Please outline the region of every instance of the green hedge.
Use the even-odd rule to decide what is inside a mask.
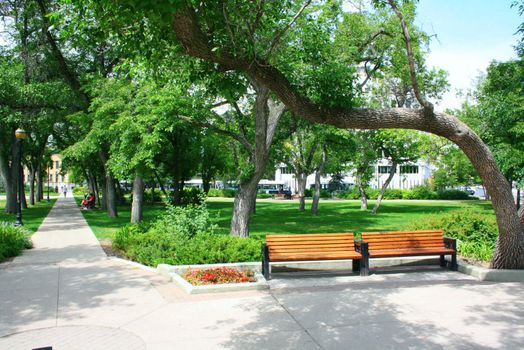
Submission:
[[[470,209],[466,209],[449,213],[428,215],[422,220],[412,221],[407,229],[413,230],[432,229],[442,229],[445,236],[458,239],[458,250],[461,255],[483,261],[490,261],[498,235],[498,230],[495,217]]]
[[[29,237],[30,233],[23,226],[16,227],[9,223],[4,222],[0,222],[0,262],[1,262],[10,257],[18,256],[24,249],[28,249],[32,247],[32,243]]]
[[[207,208],[204,203],[197,205],[189,205],[185,207],[168,207],[166,213],[160,216],[153,224],[127,225],[115,233],[112,245],[130,259],[151,266],[156,266],[161,263],[172,264],[197,264],[259,261],[261,257],[261,240],[249,238],[245,239],[224,235],[219,235],[214,233],[216,227],[211,222]]]
[[[384,199],[401,199],[432,200],[436,199],[443,200],[463,200],[476,199],[476,197],[471,197],[464,191],[453,189],[439,191],[437,192],[432,190],[426,186],[417,186],[411,189],[386,189],[384,196]],[[358,188],[354,188],[349,191],[343,191],[337,192],[337,198],[346,199],[360,199],[360,194]],[[376,200],[380,192],[379,189],[366,188],[367,199]]]
[[[237,190],[227,189],[210,189],[207,196],[210,197],[222,197],[231,198],[235,197],[236,191]]]

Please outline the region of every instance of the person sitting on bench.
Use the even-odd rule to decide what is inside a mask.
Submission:
[[[92,193],[91,193],[83,199],[81,203],[81,208],[84,209],[93,209],[95,205],[95,195]]]

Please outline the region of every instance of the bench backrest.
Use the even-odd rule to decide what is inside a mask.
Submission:
[[[287,234],[283,235],[266,235],[266,244],[268,247],[270,256],[273,254],[281,255],[286,254],[315,252],[334,252],[338,251],[342,252],[355,251],[354,244],[354,233],[330,233],[328,234],[295,234],[291,235]]]
[[[368,250],[397,249],[424,248],[444,248],[443,231],[441,230],[424,230],[420,231],[407,231],[385,232],[362,232],[362,240],[368,244]]]

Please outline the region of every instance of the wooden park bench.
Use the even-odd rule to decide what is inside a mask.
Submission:
[[[263,247],[262,252],[263,257],[262,264],[262,273],[266,279],[270,279],[270,262],[277,262],[308,261],[333,260],[353,260],[353,272],[360,271],[361,276],[365,276],[369,269],[367,265],[362,265],[369,260],[363,258],[363,254],[359,251],[360,243],[354,241],[354,237],[353,233],[333,233],[329,234],[304,234],[282,235],[266,235],[266,243]]]
[[[367,249],[370,258],[402,257],[415,256],[440,255],[440,266],[446,266],[445,255],[451,255],[451,262],[450,267],[453,271],[457,269],[456,248],[456,240],[444,237],[442,230],[426,230],[422,231],[408,231],[386,232],[362,232],[362,249]],[[364,263],[366,267],[370,265],[368,263]]]

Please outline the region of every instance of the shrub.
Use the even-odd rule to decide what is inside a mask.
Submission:
[[[257,198],[264,199],[273,197],[272,196],[272,195],[267,193],[257,193]]]
[[[437,199],[438,197],[437,193],[431,190],[429,187],[425,186],[416,186],[410,190],[406,190],[402,197],[405,199]]]
[[[440,190],[437,192],[438,198],[438,199],[449,200],[463,200],[474,199],[467,192],[455,189],[448,189],[444,190]]]
[[[261,241],[249,238],[245,239],[223,235],[214,234],[215,227],[212,223],[206,205],[203,203],[199,205],[190,205],[183,207],[168,206],[166,213],[161,216],[152,224],[128,225],[117,231],[113,239],[113,246],[131,259],[150,266],[155,266],[161,263],[174,264],[189,264],[222,263],[245,261],[259,261],[261,256]]]
[[[394,199],[402,199],[404,196],[404,192],[407,190],[395,189],[389,189],[389,188],[385,191],[383,199],[389,200]]]
[[[32,243],[29,237],[29,232],[24,228],[20,226],[16,227],[9,223],[4,222],[0,222],[0,263],[7,258],[17,256],[21,253],[22,250],[32,248]]]
[[[324,199],[327,199],[331,198],[331,194],[328,190],[324,189],[321,189],[320,192],[320,197]]]
[[[82,186],[78,186],[78,187],[73,188],[72,193],[77,196],[82,196],[89,193],[87,188]],[[51,188],[50,186],[51,192],[54,192],[54,188]]]
[[[411,222],[408,228],[412,230],[431,229],[442,229],[445,235],[454,238],[458,239],[458,250],[462,256],[469,257],[479,260],[486,261],[491,260],[493,252],[498,235],[498,230],[495,218],[471,209],[466,209],[444,214],[436,214],[425,216],[423,220],[419,220]]]
[[[197,204],[201,204],[206,198],[206,196],[203,190],[195,187],[190,187],[188,188],[184,188],[182,194],[181,203],[182,205]]]
[[[305,197],[312,197],[314,192],[314,189],[305,189]]]
[[[210,189],[207,195],[209,197],[222,197],[231,198],[235,197],[236,191],[237,190],[229,189]]]

